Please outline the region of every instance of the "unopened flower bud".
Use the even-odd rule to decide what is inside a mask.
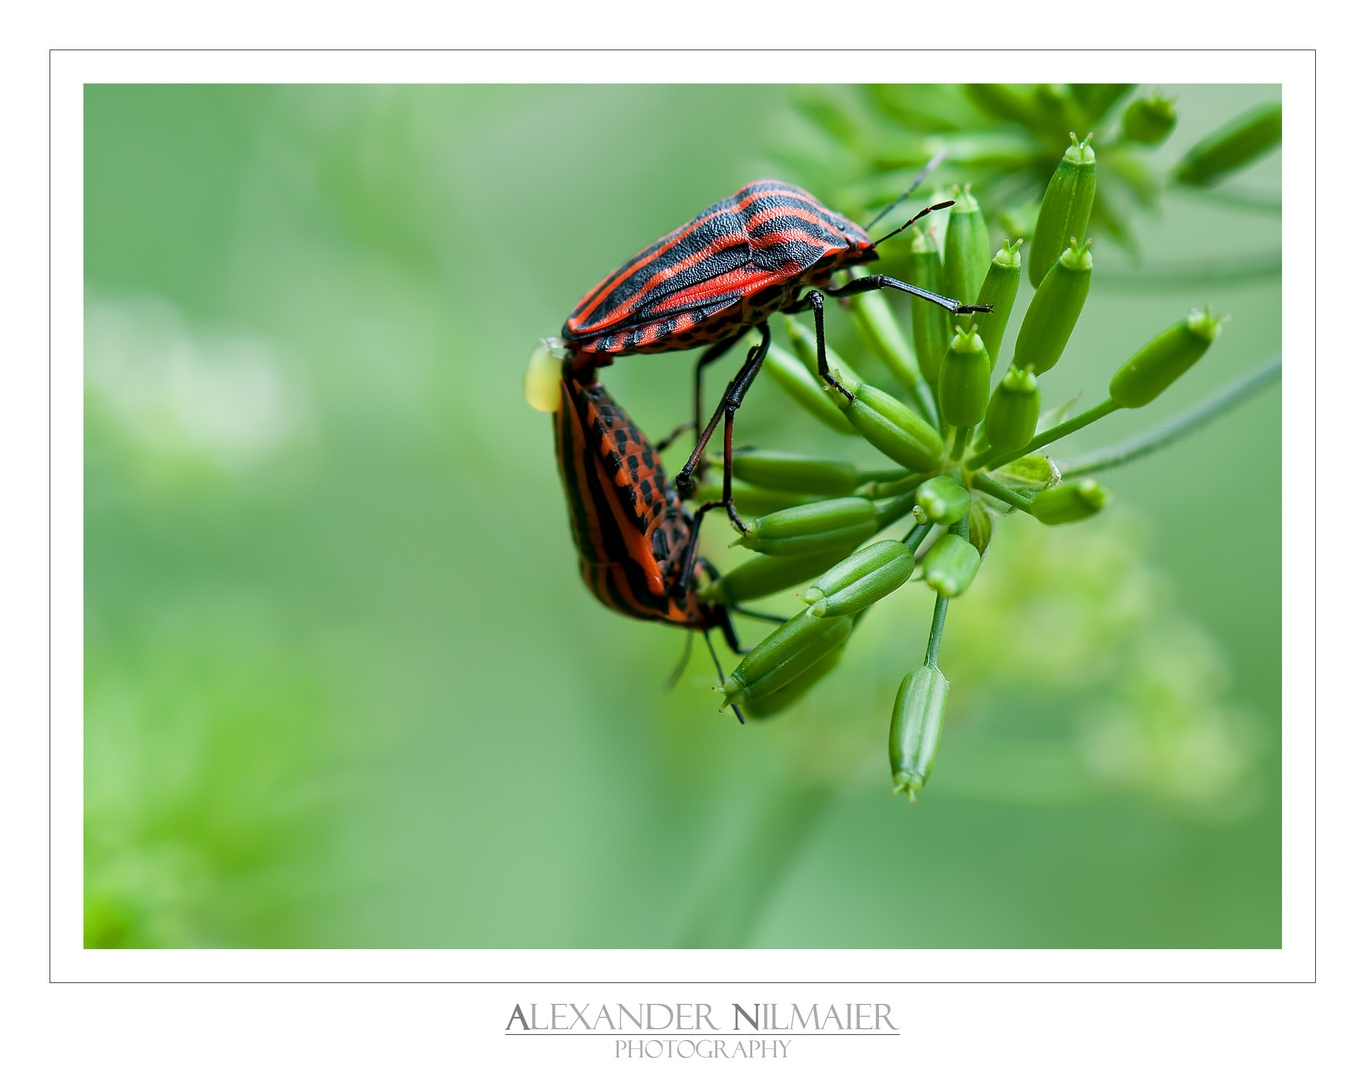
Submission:
[[[1113,377],[1110,386],[1110,398],[1123,407],[1136,408],[1147,404],[1158,396],[1201,357],[1218,335],[1224,318],[1213,318],[1208,307],[1203,312],[1194,308],[1186,319],[1165,330],[1146,344],[1127,361]]]
[[[992,251],[984,214],[970,189],[970,184],[960,192],[956,187],[953,192],[954,204],[950,210],[945,241],[943,272],[943,283],[948,295],[965,303],[972,303],[982,286],[992,259]],[[972,322],[974,314],[966,314],[958,318],[958,325],[964,327]]]
[[[732,470],[735,477],[757,486],[777,490],[836,496],[850,494],[860,481],[860,471],[850,462],[776,450],[741,449],[732,453]]]
[[[758,555],[734,568],[699,590],[700,598],[707,603],[731,605],[772,595],[803,583],[822,573],[850,554],[854,544],[844,547],[802,555],[784,556]]]
[[[975,326],[956,328],[955,337],[946,353],[940,370],[939,389],[940,414],[944,422],[959,427],[971,428],[981,421],[985,414],[990,392],[991,359]]]
[[[1022,370],[1032,367],[1036,374],[1043,374],[1057,363],[1074,328],[1089,291],[1093,261],[1089,250],[1091,241],[1078,244],[1074,237],[1069,247],[1058,258],[1053,267],[1042,280],[1029,305],[1017,336],[1013,364]]]
[[[987,408],[984,429],[991,446],[999,450],[1016,450],[1025,447],[1034,437],[1040,409],[1040,394],[1034,374],[1012,366],[994,390]]]
[[[969,587],[980,565],[980,554],[973,545],[955,532],[940,536],[923,560],[924,578],[927,584],[941,595],[950,598],[961,595]]]
[[[940,365],[950,337],[948,312],[936,304],[926,303],[911,303],[912,336],[921,373],[931,386],[937,386]],[[910,283],[933,292],[942,293],[944,288],[941,258],[931,232],[911,228]]]
[[[925,482],[917,490],[916,499],[927,520],[943,525],[949,525],[961,519],[968,511],[972,497],[956,480],[946,475],[941,475]]]
[[[1108,498],[1108,493],[1095,479],[1087,478],[1082,480],[1063,484],[1041,491],[1033,497],[1029,512],[1045,525],[1057,525],[1078,521],[1091,517],[1102,509]]]
[[[1090,135],[1078,145],[1075,133],[1071,135],[1072,145],[1066,150],[1045,191],[1029,250],[1028,271],[1031,283],[1038,287],[1067,247],[1070,238],[1082,239],[1086,234],[1096,186],[1096,157],[1090,145]]]
[[[939,466],[945,450],[943,439],[937,431],[901,401],[867,384],[859,384],[852,401],[841,395],[835,395],[835,402],[841,405],[854,428],[870,443],[900,465],[915,472],[931,471]]]
[[[889,755],[895,793],[905,793],[912,802],[932,772],[944,717],[949,682],[936,666],[926,665],[906,675],[901,684],[894,705],[889,738]]]
[[[1159,144],[1169,135],[1176,121],[1176,115],[1173,103],[1155,89],[1146,97],[1134,100],[1125,110],[1123,117],[1123,138],[1150,145]]]
[[[1236,117],[1199,142],[1186,153],[1174,170],[1175,179],[1184,184],[1202,186],[1211,184],[1275,148],[1280,144],[1282,131],[1282,111],[1280,102],[1262,104]]]
[[[851,547],[871,537],[879,529],[877,508],[871,500],[851,496],[804,504],[758,518],[736,542],[741,546],[770,555],[804,555]]]
[[[976,304],[992,307],[991,312],[979,312],[974,315],[979,333],[991,359],[993,370],[999,352],[1001,343],[1018,290],[1021,276],[1021,260],[1019,249],[1024,240],[1016,240],[1013,244],[1007,239],[993,258],[977,296]]]
[[[853,619],[848,617],[826,619],[811,618],[803,611],[783,624],[745,655],[721,688],[725,695],[724,708],[773,693],[793,680],[845,641],[852,629]]]
[[[839,616],[852,614],[884,597],[902,585],[916,569],[914,555],[899,541],[889,539],[873,544],[854,553],[824,573],[799,598],[810,606],[810,614],[819,617]]]

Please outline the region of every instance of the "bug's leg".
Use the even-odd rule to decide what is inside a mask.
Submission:
[[[734,507],[731,491],[731,436],[734,414],[760,370],[771,340],[771,333],[765,321],[758,326],[761,336],[760,342],[751,348],[741,369],[729,384],[716,411],[702,433],[692,454],[675,479],[675,487],[682,498],[690,498],[696,493],[696,481],[693,474],[717,425],[724,417],[726,424],[726,437],[722,503],[732,521],[741,532],[746,531]]]
[[[840,392],[849,400],[853,401],[853,394],[831,375],[827,361],[823,315],[823,297],[819,291],[811,291],[785,311],[794,313],[808,308],[812,311],[815,331],[818,374],[822,381]]]
[[[720,679],[724,683],[725,675],[710,639],[709,634],[706,630],[702,631],[703,636],[713,660]],[[738,707],[732,704],[732,708],[739,722],[744,725],[744,718]],[[733,637],[733,629],[728,637],[728,645]]]
[[[685,595],[691,586],[694,566],[697,562],[697,550],[702,519],[708,511],[724,505],[722,501],[709,501],[702,504],[694,511],[691,530],[680,573],[674,583],[672,590],[675,596],[681,597]]]
[[[874,290],[889,288],[904,292],[939,305],[954,314],[992,311],[990,305],[965,304],[961,302],[881,274],[875,274],[854,279],[842,286],[836,288],[824,287],[825,294],[832,297],[843,297]]]
[[[701,430],[703,407],[703,387],[704,369],[720,358],[738,341],[748,332],[747,328],[740,332],[718,342],[709,347],[698,360],[694,369],[694,379],[693,394],[694,399],[693,420],[678,426],[663,439],[655,443],[656,450],[663,450],[685,431],[692,431],[694,435]]]

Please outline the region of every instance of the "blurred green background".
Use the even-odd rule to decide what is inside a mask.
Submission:
[[[87,86],[85,101],[86,459],[85,943],[91,947],[1278,947],[1280,943],[1280,397],[1274,389],[1173,449],[1111,474],[1112,508],[1093,521],[1053,531],[1014,517],[1003,522],[971,594],[951,606],[941,666],[954,685],[936,773],[916,806],[887,794],[886,725],[898,680],[922,655],[931,604],[924,586],[907,587],[873,611],[838,669],[790,714],[741,727],[716,711],[715,674],[701,647],[675,690],[663,688],[685,636],[601,609],[579,582],[545,416],[522,402],[519,377],[537,337],[556,333],[578,297],[625,257],[755,176],[784,172],[782,149],[805,137],[788,88],[757,86],[294,87]],[[1058,456],[1110,442],[1178,411],[1280,348],[1280,279],[1141,289],[1118,281],[1128,258],[1100,240],[1093,295],[1044,399],[1098,401],[1115,366],[1197,302],[1234,316],[1207,359],[1142,415],[1120,414],[1062,444]],[[1280,218],[1175,194],[1133,227],[1150,262],[1165,264],[1278,250]],[[686,414],[689,357],[626,357],[603,376],[645,430],[659,437]],[[736,425],[742,443],[841,453],[873,466],[877,452],[819,429],[761,378]],[[1157,159],[1166,163],[1235,111],[1280,94],[1276,86],[1170,86],[1181,120]],[[704,543],[725,564],[725,526],[714,521]],[[1277,183],[1279,153],[1247,175]],[[851,339],[837,312],[834,341]]]

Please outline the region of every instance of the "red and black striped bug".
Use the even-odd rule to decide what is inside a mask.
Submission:
[[[678,493],[689,499],[697,489],[694,474],[716,425],[725,418],[723,500],[698,507],[695,522],[708,510],[723,505],[738,530],[746,532],[732,501],[730,460],[734,414],[757,375],[769,345],[768,317],[776,312],[794,313],[810,307],[814,316],[819,374],[831,385],[848,394],[830,375],[826,361],[822,293],[835,298],[881,288],[895,288],[957,312],[987,311],[882,275],[868,275],[834,289],[828,285],[833,272],[876,260],[876,246],[926,213],[952,204],[943,202],[922,211],[900,228],[873,242],[859,225],[829,209],[803,189],[772,179],[751,182],[631,258],[586,294],[572,312],[562,331],[571,370],[582,373],[612,363],[617,355],[682,350],[712,342],[696,366],[693,428],[698,436],[696,447],[674,482]],[[701,427],[701,373],[754,327],[761,332],[760,342],[752,347],[705,429]]]
[[[636,618],[667,623],[702,632],[718,627],[733,651],[742,652],[725,606],[703,603],[697,596],[694,564],[698,532],[665,471],[655,448],[597,379],[592,368],[576,374],[566,362],[560,382],[559,405],[553,415],[556,457],[564,487],[582,580],[597,599],[612,610]]]

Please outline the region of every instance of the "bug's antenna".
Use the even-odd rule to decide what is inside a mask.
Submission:
[[[725,675],[715,650],[710,640],[709,633],[707,630],[703,630],[702,635],[714,662],[720,680],[724,683],[725,679]],[[737,705],[732,705],[733,710],[740,723],[744,724],[744,718]]]
[[[676,686],[688,664],[690,659],[694,641],[694,635],[691,631],[686,634],[684,649],[680,659],[666,681],[665,685],[666,689],[671,690]]]
[[[911,195],[930,172],[941,164],[947,157],[949,152],[947,148],[933,156],[915,177],[907,190],[895,200],[882,209],[865,227],[865,231],[871,228],[892,210]]]
[[[926,207],[898,228],[874,241],[871,246],[875,248],[879,244],[905,230],[921,218],[932,212],[950,207],[954,205],[953,199]]]

